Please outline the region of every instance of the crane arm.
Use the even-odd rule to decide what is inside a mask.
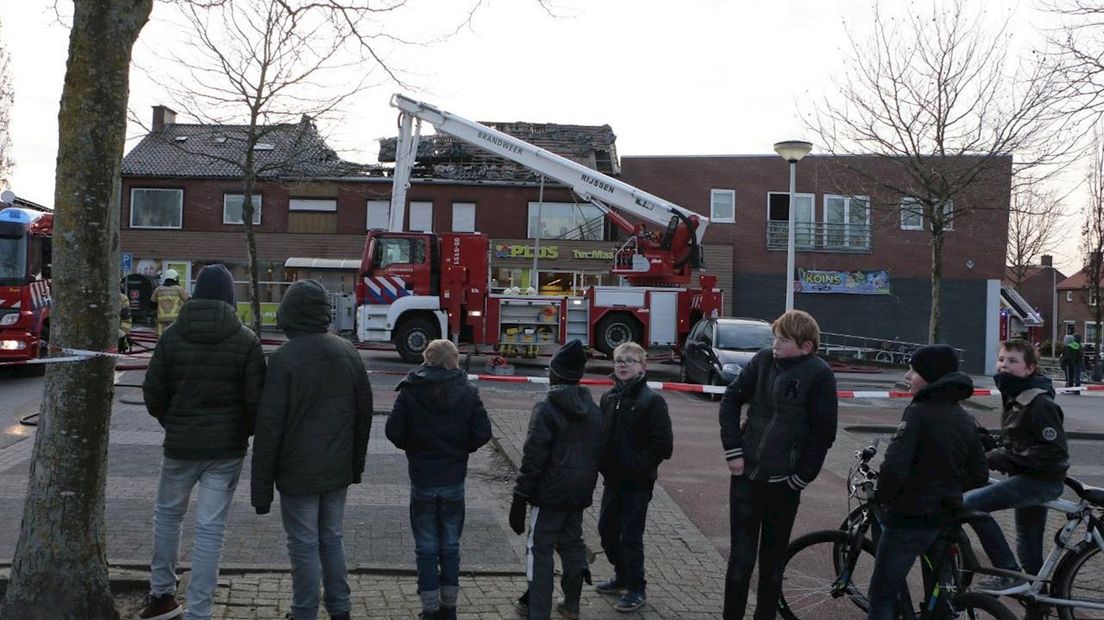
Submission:
[[[697,243],[701,242],[709,222],[708,218],[573,161],[494,129],[441,110],[431,105],[414,100],[401,94],[394,94],[390,104],[409,117],[430,123],[439,131],[518,164],[570,187],[586,201],[599,202],[657,225],[667,225],[673,215],[680,216],[680,220],[698,222],[694,232]],[[404,145],[411,142],[416,149],[417,133],[411,136],[410,125],[405,118],[400,124],[400,131],[407,135],[399,137],[396,159],[396,190],[409,184],[409,173],[414,161],[415,150],[408,150],[409,157],[400,162]],[[391,212],[402,211],[393,207]],[[405,200],[405,190],[401,199]]]

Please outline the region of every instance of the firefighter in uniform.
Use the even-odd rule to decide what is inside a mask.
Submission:
[[[178,282],[179,275],[175,270],[169,269],[163,275],[163,283],[154,290],[151,298],[157,309],[157,333],[160,338],[164,330],[175,321],[184,303],[188,298],[187,292]]]

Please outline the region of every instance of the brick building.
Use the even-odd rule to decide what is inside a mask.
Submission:
[[[797,165],[797,265],[803,284],[794,304],[817,315],[825,331],[918,342],[925,342],[930,304],[930,240],[907,198],[867,190],[833,158],[813,155]],[[557,294],[593,284],[619,284],[608,271],[611,258],[623,235],[597,209],[550,180],[544,184],[530,172],[443,136],[423,137],[408,197],[407,230],[478,231],[492,238],[492,288],[519,286]],[[725,295],[725,314],[773,319],[783,309],[789,166],[778,156],[618,157],[610,127],[488,123],[500,130],[611,175],[713,219],[704,241],[706,270],[716,275]],[[351,291],[366,229],[385,227],[392,181],[380,166],[363,166],[340,160],[306,120],[270,134],[264,154],[277,163],[258,185],[257,239],[265,299],[277,302],[287,281],[322,276],[329,288]],[[240,175],[212,155],[230,147],[241,128],[174,124],[170,111],[155,108],[154,130],[124,158],[121,249],[133,254],[136,270],[154,273],[178,265],[189,280],[203,263],[225,261],[244,282],[245,242],[242,232]],[[944,340],[966,350],[968,368],[980,372],[996,338],[995,319],[1004,264],[1010,184],[1007,179],[964,198],[978,207],[954,223],[944,248]],[[894,174],[871,156],[848,161],[878,173]],[[393,159],[394,142],[382,141],[380,161]],[[542,240],[536,278],[531,274],[538,231]],[[1011,158],[1001,164],[1010,173]]]
[[[1084,343],[1095,343],[1098,339],[1099,326],[1095,319],[1095,311],[1098,300],[1094,299],[1090,288],[1086,270],[1083,269],[1072,276],[1059,282],[1057,286],[1059,302],[1059,318],[1060,324],[1059,337],[1069,334],[1080,334]]]

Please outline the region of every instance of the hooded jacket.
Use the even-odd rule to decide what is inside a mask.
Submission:
[[[488,416],[477,390],[462,371],[433,366],[424,366],[410,372],[395,388],[399,393],[385,427],[386,437],[397,447],[406,452],[409,475],[412,485],[424,487],[460,485],[465,481],[469,454],[477,450],[491,439],[492,433]]]
[[[327,332],[330,320],[330,306],[326,291],[316,280],[295,282],[286,292],[277,313],[277,322],[290,339],[270,357],[265,390],[261,399],[253,448],[251,489],[253,507],[266,510],[273,500],[273,483],[283,495],[313,495],[341,488],[361,481],[372,422],[372,394],[369,379],[359,353],[348,341]]]
[[[918,392],[905,410],[902,421],[885,453],[878,477],[878,500],[886,506],[889,524],[901,527],[938,528],[948,517],[962,510],[962,495],[965,491],[985,485],[989,477],[984,452],[974,418],[958,404],[973,394],[973,383],[968,376],[960,372],[952,372],[941,377]]]
[[[1063,425],[1064,413],[1054,400],[1055,392],[1050,379],[1037,373],[1024,378],[1002,373],[994,377],[1002,396],[1003,408],[1001,424],[1001,445],[987,454],[990,468],[1014,475],[1021,474],[1052,481],[1063,481],[1069,466],[1068,445]]]
[[[265,377],[265,359],[258,337],[241,323],[233,308],[220,300],[194,299],[185,303],[175,323],[166,330],[157,343],[143,382],[143,394],[147,410],[165,428],[164,455],[170,458],[182,460],[207,460],[239,458],[245,455],[249,435],[253,432]]]
[[[602,471],[609,483],[616,482],[623,486],[633,486],[635,482],[649,489],[657,478],[658,467],[661,462],[671,457],[673,452],[673,437],[672,426],[665,400],[648,386],[644,374],[623,383],[616,381],[614,387],[602,395],[600,407],[609,421],[610,427],[608,445],[603,456]]]
[[[722,443],[726,460],[745,458],[745,474],[751,480],[771,482],[787,481],[794,489],[803,489],[817,477],[836,434],[838,405],[835,377],[825,361],[814,355],[775,359],[769,347],[756,354],[737,378],[726,388],[719,410]],[[741,424],[741,406],[749,404],[746,420]]]
[[[608,432],[605,417],[587,388],[576,384],[551,385],[546,399],[536,404],[532,412],[514,493],[526,499],[529,504],[553,510],[568,511],[581,510],[591,505],[593,492],[597,481],[598,467]]]

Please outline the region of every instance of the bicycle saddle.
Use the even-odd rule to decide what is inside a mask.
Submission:
[[[1104,506],[1104,489],[1085,485],[1074,478],[1066,476],[1065,481],[1065,485],[1073,490],[1081,498],[1097,506]]]

